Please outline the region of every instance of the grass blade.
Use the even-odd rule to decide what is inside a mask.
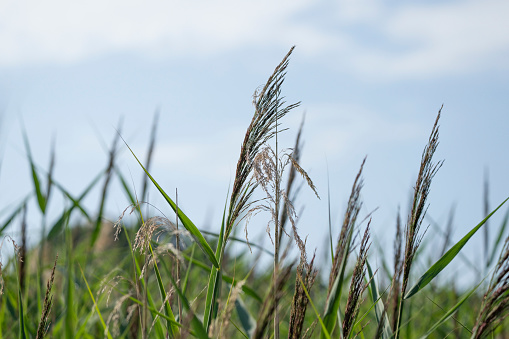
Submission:
[[[239,319],[240,319],[241,325],[248,337],[251,338],[254,333],[256,326],[256,320],[251,314],[241,298],[239,296],[235,301],[235,305]]]
[[[42,192],[40,181],[37,173],[35,164],[33,160],[26,131],[27,130],[23,129],[23,138],[25,145],[27,155],[31,170],[32,178],[33,183],[37,198],[39,208],[43,214],[45,214],[46,206],[47,201],[46,198]]]
[[[420,338],[423,339],[428,338],[436,329],[446,321],[452,317],[453,315],[462,305],[477,289],[484,281],[485,277],[480,283],[471,290],[464,295],[458,302],[456,305],[455,305],[444,314],[441,319],[440,319]]]
[[[21,339],[25,339],[26,337],[26,332],[24,315],[23,302],[21,294],[21,288],[18,288],[18,294],[19,314],[19,338]]]
[[[105,331],[108,338],[111,339],[112,339],[112,337],[104,321],[98,306],[96,302],[92,292],[90,288],[87,280],[85,276],[82,268],[81,265],[78,264],[83,278],[86,285],[91,298],[93,302],[98,315],[102,325]]]
[[[387,316],[387,313],[385,312],[383,302],[381,301],[381,297],[379,293],[378,287],[375,281],[373,272],[370,265],[366,259],[367,273],[368,271],[368,278],[370,282],[369,287],[370,293],[371,291],[372,300],[375,306],[375,312],[376,318],[378,323],[383,322],[382,327],[382,331],[381,338],[386,339],[390,339],[393,335],[391,329],[391,325]]]
[[[408,299],[417,293],[422,289],[430,282],[451,262],[470,239],[486,222],[489,218],[509,200],[509,198],[507,198],[494,210],[488,215],[476,226],[469,232],[459,241],[450,249],[432,266],[428,270],[407,293],[404,297],[404,299]]]
[[[149,244],[150,253],[154,259],[154,269],[156,274],[158,285],[160,292],[162,300],[165,304],[165,311],[167,316],[174,322],[175,318],[170,305],[169,301],[167,298],[163,282],[161,276],[153,250],[151,244]],[[171,322],[168,322],[167,329],[171,336],[172,336],[178,333],[178,328],[171,324]]]
[[[327,339],[331,339],[331,337],[327,329],[327,328],[321,318],[306,288],[304,283],[303,282],[301,277],[299,277],[299,280],[304,291],[314,311],[316,316],[320,323],[322,328],[322,336],[326,338]]]
[[[189,231],[191,235],[211,262],[216,268],[219,268],[219,265],[214,253],[209,245],[201,233],[191,220],[184,214],[179,207],[177,211],[177,206],[169,196],[165,192],[156,181],[145,168],[130,147],[125,143],[128,148],[137,161],[144,171],[149,178],[163,196],[173,210],[177,213],[179,218],[182,222],[185,228]]]
[[[22,200],[20,204],[16,209],[9,217],[0,227],[0,235],[6,229],[17,216],[22,210],[31,196],[29,195]]]
[[[207,332],[203,326],[202,322],[197,318],[190,306],[188,299],[184,295],[171,275],[168,276],[172,284],[179,296],[182,301],[183,306],[186,311],[192,313],[191,324],[190,324],[195,333],[195,336],[201,339],[209,339]]]

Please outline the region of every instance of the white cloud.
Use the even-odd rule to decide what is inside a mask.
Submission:
[[[74,62],[97,56],[129,51],[149,57],[204,57],[250,47],[288,47],[295,43],[304,57],[314,58],[318,56],[321,62],[341,71],[384,81],[411,79],[497,68],[506,68],[509,51],[509,22],[505,14],[509,12],[509,3],[504,0],[466,1],[426,4],[401,3],[391,5],[379,0],[343,0],[334,4],[320,1],[302,0],[261,1],[252,2],[231,0],[211,1],[200,0],[194,1],[104,1],[92,0],[80,3],[60,0],[38,1],[31,0],[19,1],[10,0],[0,3],[0,66],[46,63]]]
[[[309,0],[240,2],[231,0],[217,1],[212,2],[203,0],[186,2],[176,1],[101,1],[93,0],[83,3],[55,0],[46,2],[30,1],[7,1],[0,5],[0,45],[2,49],[0,56],[0,64],[4,65],[37,62],[70,62],[97,55],[129,50],[151,54],[158,53],[181,56],[214,53],[253,44],[269,44],[278,43],[283,39],[301,34],[314,41],[314,46],[324,39],[324,34],[289,21],[291,16],[309,6]]]
[[[371,78],[390,79],[408,79],[423,78],[497,68],[507,69],[507,58],[509,54],[509,22],[506,15],[509,11],[509,3],[501,0],[490,0],[486,1],[466,1],[447,3],[419,5],[407,5],[391,10],[379,8],[368,15],[359,17],[355,23],[362,23],[369,34],[378,35],[381,41],[367,43],[358,39],[353,39],[347,48],[353,51],[348,53],[349,60],[357,71]]]

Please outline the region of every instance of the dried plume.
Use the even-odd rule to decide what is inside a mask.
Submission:
[[[339,270],[342,262],[348,258],[350,245],[354,228],[358,214],[362,205],[362,201],[360,199],[360,193],[363,186],[362,173],[366,158],[364,158],[359,171],[355,179],[352,189],[344,219],[340,235],[338,239],[334,256],[333,265],[330,272],[327,298],[328,298],[335,280],[339,273]]]
[[[397,328],[395,332],[396,339],[400,337],[399,329],[402,320],[403,304],[403,300],[409,281],[410,272],[414,257],[421,242],[424,234],[420,232],[420,228],[424,219],[427,209],[427,200],[430,190],[432,179],[442,165],[444,160],[433,163],[433,156],[439,143],[439,127],[438,123],[440,118],[442,106],[438,113],[427,144],[425,147],[422,155],[420,168],[414,189],[414,194],[412,202],[412,207],[405,228],[405,249],[403,263],[402,281],[398,314]]]
[[[275,135],[275,131],[276,125],[280,125],[278,121],[292,109],[298,107],[300,103],[297,103],[285,106],[284,98],[280,97],[282,83],[283,84],[290,56],[294,48],[293,46],[282,61],[276,68],[261,91],[255,92],[253,103],[255,107],[255,113],[245,135],[237,165],[236,173],[229,205],[228,216],[225,235],[225,240],[227,240],[233,228],[239,221],[239,217],[250,208],[251,203],[249,201],[257,185],[252,177],[254,160],[263,145]]]
[[[49,316],[51,311],[53,299],[53,295],[51,294],[51,290],[53,286],[54,280],[54,275],[57,262],[58,258],[58,254],[57,253],[55,260],[51,273],[51,275],[47,282],[47,288],[43,305],[43,308],[37,331],[36,339],[42,339],[46,335],[49,325]]]
[[[367,253],[370,247],[369,240],[370,236],[369,229],[371,220],[369,221],[362,239],[356,264],[353,273],[346,307],[342,326],[343,330],[343,335],[345,338],[349,338],[353,328],[356,319],[359,312],[359,308],[362,301],[362,295],[366,288],[368,283],[364,281],[366,267]]]
[[[309,263],[307,261],[306,252],[301,249],[301,253],[299,265],[297,267],[296,273],[295,290],[292,302],[290,317],[288,339],[297,339],[301,338],[302,331],[307,307],[309,301],[301,284],[300,285],[300,280],[302,280],[308,292],[310,291],[315,281],[318,271],[314,267],[315,253]]]

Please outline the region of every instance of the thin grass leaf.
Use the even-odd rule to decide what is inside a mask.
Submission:
[[[241,298],[240,297],[235,300],[235,305],[239,319],[240,319],[241,325],[248,338],[252,337],[256,328],[256,320],[251,314]]]
[[[154,259],[154,268],[156,275],[158,285],[162,300],[165,304],[165,310],[166,314],[171,320],[176,321],[169,302],[167,298],[164,286],[154,253],[151,244],[149,244],[149,247],[151,255]],[[169,322],[168,323],[167,329],[171,336],[172,336],[178,333],[178,328],[177,328]]]
[[[404,297],[404,299],[408,299],[417,293],[421,290],[430,282],[451,262],[471,238],[486,222],[489,218],[509,200],[509,196],[494,210],[489,214],[476,226],[469,232],[440,258],[436,263],[431,266],[417,282],[407,293]]]
[[[424,339],[429,337],[437,328],[453,316],[454,314],[463,304],[477,289],[484,281],[487,278],[483,278],[482,281],[471,290],[464,295],[458,302],[458,303],[451,308],[433,325],[431,327],[420,339]]]
[[[85,189],[80,196],[76,199],[61,185],[57,182],[53,181],[53,185],[59,189],[72,203],[73,205],[64,211],[62,215],[55,223],[51,228],[47,236],[48,239],[52,239],[61,232],[64,225],[66,221],[70,216],[73,210],[77,208],[81,211],[82,215],[86,218],[88,222],[92,223],[92,218],[88,214],[84,207],[81,205],[81,201],[85,198],[92,189],[99,181],[99,179],[104,175],[102,170],[92,181]]]
[[[342,261],[339,267],[339,273],[336,277],[330,290],[329,297],[327,298],[325,311],[323,319],[325,325],[328,333],[332,333],[335,327],[338,320],[339,311],[340,305],[340,301],[342,293],[343,282],[347,261],[348,255],[343,255]],[[344,253],[349,253],[350,249],[352,233],[350,231],[349,239],[346,243],[346,248]],[[321,338],[324,338],[325,333],[322,331]]]
[[[192,316],[191,321],[191,327],[194,331],[196,337],[203,339],[209,339],[207,332],[204,327],[202,323],[196,316],[190,306],[188,299],[184,295],[171,275],[168,276],[174,288],[178,294],[182,302],[183,306],[186,311],[191,313]]]
[[[203,323],[207,331],[208,331],[213,319],[215,319],[217,314],[217,300],[220,289],[222,273],[221,270],[222,259],[224,251],[226,210],[226,202],[225,202],[220,231],[216,248],[215,257],[218,263],[221,263],[218,270],[210,269],[210,273],[209,280],[207,287],[207,293],[205,303]]]
[[[122,117],[119,122],[118,132],[114,138],[111,148],[109,152],[109,160],[106,172],[105,173],[105,179],[102,191],[97,218],[95,224],[95,226],[90,238],[90,246],[92,249],[99,236],[102,226],[102,222],[103,214],[106,202],[107,194],[109,185],[111,181],[112,174],[115,167],[116,154],[117,150],[117,144],[120,136],[120,132],[122,123]]]
[[[368,260],[366,260],[366,264],[367,268],[369,283],[369,289],[375,309],[375,313],[376,317],[378,323],[383,322],[382,327],[382,333],[381,338],[386,339],[392,338],[393,334],[391,329],[391,325],[387,316],[387,313],[384,308],[383,302],[380,302],[381,296],[379,292],[378,287],[374,278],[374,275]]]
[[[94,306],[98,315],[102,325],[106,334],[109,339],[113,339],[104,321],[99,308],[96,302],[87,280],[85,276],[82,268],[80,264],[78,262],[78,265],[80,269],[82,277],[86,285],[87,289],[94,304]]]
[[[130,147],[124,142],[130,151],[144,171],[168,203],[173,210],[177,213],[179,218],[182,222],[184,226],[190,233],[196,242],[200,247],[207,257],[216,268],[219,268],[219,264],[210,246],[205,239],[201,233],[191,220],[184,214],[179,207],[177,211],[177,206],[169,196],[165,192],[145,168]]]
[[[188,282],[192,265],[193,264],[192,260],[194,260],[194,257],[196,245],[197,244],[193,243],[192,246],[190,259],[182,285],[182,291],[184,295],[186,295],[187,285],[188,287]]]
[[[25,129],[23,127],[23,138],[27,155],[31,170],[32,180],[36,194],[38,205],[42,213],[45,214],[46,206],[47,202],[46,198],[42,192],[40,181],[37,173],[35,164],[33,160],[28,139],[27,134]]]
[[[147,171],[150,171],[150,166],[155,146],[155,142],[158,124],[159,116],[159,110],[158,108],[155,112],[153,119],[152,128],[150,135],[150,141],[145,164],[146,164]],[[148,183],[147,176],[144,176],[143,179],[141,200],[144,201],[146,197],[147,191],[147,185]]]
[[[253,248],[257,248],[264,252],[272,257],[274,254],[273,252],[267,249],[262,246],[255,243],[249,242],[244,239],[239,238],[232,236],[230,236],[228,240],[231,241],[242,243],[249,246]],[[219,238],[219,234],[217,233],[204,230],[201,230],[201,233],[207,235],[213,236]]]
[[[251,297],[258,302],[262,303],[264,301],[263,300],[254,289],[245,284],[242,287],[242,291],[247,295]],[[187,260],[191,263],[204,270],[210,272],[211,268],[204,263],[187,255],[183,253],[181,253],[182,257]],[[222,280],[227,283],[236,286],[236,283],[232,277],[227,275],[222,274]]]
[[[128,198],[130,203],[134,206],[136,205],[136,199],[132,192],[131,191],[129,186],[127,182],[122,174],[120,170],[116,169],[116,174],[121,183],[122,187]]]
[[[24,313],[22,296],[21,295],[21,290],[22,289],[18,288],[18,295],[19,315],[19,338],[22,339],[26,339],[26,327]]]
[[[327,339],[331,339],[331,337],[327,329],[327,328],[321,318],[309,294],[301,277],[299,277],[299,280],[304,291],[314,311],[317,318],[321,325],[322,329],[322,335]]]
[[[65,310],[65,320],[64,324],[65,328],[65,336],[68,338],[73,338],[75,335],[75,329],[77,320],[77,316],[75,312],[75,303],[74,299],[75,295],[74,270],[73,264],[74,262],[74,258],[71,231],[69,225],[69,219],[66,219],[65,224],[65,238],[67,250],[66,257],[66,268],[67,272],[66,287],[66,293],[65,302],[67,306]]]
[[[3,232],[12,222],[23,209],[26,204],[31,197],[31,194],[30,194],[23,199],[20,204],[15,210],[0,227],[0,236]]]

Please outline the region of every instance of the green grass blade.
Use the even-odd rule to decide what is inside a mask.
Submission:
[[[99,236],[102,226],[102,222],[104,210],[105,207],[108,189],[113,173],[115,165],[116,157],[117,144],[120,137],[120,131],[115,135],[109,154],[108,166],[105,174],[105,178],[104,183],[102,189],[101,196],[97,218],[95,222],[95,226],[90,238],[90,247],[92,248],[97,240]],[[119,123],[118,132],[122,128],[121,127],[122,119],[120,119]]]
[[[242,287],[242,291],[247,295],[251,297],[258,302],[262,304],[263,300],[256,291],[252,288],[245,284]],[[180,254],[187,260],[194,265],[195,265],[200,268],[209,272],[211,271],[211,268],[204,263],[198,260],[188,256],[186,254],[182,253]],[[235,286],[237,284],[232,277],[222,274],[222,280],[229,284],[233,284]]]
[[[376,318],[378,323],[383,322],[383,328],[381,338],[384,339],[388,339],[392,338],[393,334],[392,332],[390,323],[386,312],[384,312],[384,306],[381,300],[381,296],[379,292],[378,287],[374,278],[373,272],[370,265],[368,260],[366,260],[366,264],[367,268],[369,283],[369,288],[372,298],[372,300],[375,306],[375,312]]]
[[[18,294],[19,314],[19,338],[22,339],[26,339],[26,328],[24,315],[23,302],[20,288],[18,288]]]
[[[81,211],[82,215],[86,218],[88,222],[92,223],[92,219],[84,208],[81,204],[81,202],[88,194],[91,190],[97,183],[103,175],[104,175],[102,170],[92,181],[85,189],[80,196],[76,199],[61,185],[53,180],[53,184],[72,202],[72,206],[65,210],[59,220],[57,220],[50,230],[47,237],[51,239],[61,232],[66,220],[67,220],[74,209],[77,208]]]
[[[217,315],[217,298],[219,297],[222,275],[222,270],[220,266],[219,269],[215,271],[212,267],[210,271],[209,281],[207,287],[207,293],[205,303],[203,323],[207,332],[209,329],[209,327],[212,321]],[[223,213],[220,232],[218,236],[218,241],[215,254],[215,257],[218,263],[222,263],[222,258],[224,251],[225,225],[227,204],[227,199],[224,208]]]
[[[464,295],[458,302],[456,305],[455,305],[444,314],[441,319],[440,319],[433,325],[431,327],[426,333],[426,334],[421,337],[421,339],[424,339],[428,337],[441,325],[453,316],[453,315],[462,305],[477,289],[484,281],[487,278],[484,278],[480,283],[471,290]]]
[[[350,240],[349,240],[346,246],[345,253],[343,256],[340,268],[337,276],[335,280],[331,289],[329,297],[326,302],[326,308],[323,319],[325,325],[329,334],[333,332],[339,315],[340,302],[344,277],[344,273],[346,268],[348,253],[350,249]],[[324,332],[322,332],[321,338],[324,338]],[[350,232],[350,238],[351,240],[352,232]]]
[[[82,277],[85,283],[91,298],[94,304],[94,306],[98,315],[102,325],[105,331],[108,338],[111,339],[112,339],[112,337],[106,325],[102,316],[99,308],[96,302],[92,292],[90,288],[87,280],[81,267],[82,266],[78,264],[82,275]]]
[[[244,239],[232,236],[229,236],[228,239],[229,242],[238,242],[247,245],[249,244],[250,247],[259,249],[265,253],[272,257],[275,256],[273,252],[267,249],[262,246],[255,243],[249,242],[249,243]],[[218,233],[202,230],[201,229],[201,233],[207,235],[219,238],[220,235]]]
[[[182,212],[179,207],[177,212],[177,206],[173,201],[165,192],[156,181],[145,168],[130,147],[126,144],[126,145],[146,174],[172,208],[178,215],[178,216],[185,228],[189,231],[191,235],[211,262],[216,268],[220,268],[218,262],[210,246],[205,239],[201,233],[191,220]]]
[[[197,243],[193,243],[192,246],[190,259],[182,285],[182,291],[184,295],[186,295],[187,285],[188,287],[188,282],[193,261],[195,252],[196,244]]]
[[[47,204],[46,198],[42,192],[42,191],[35,164],[33,160],[28,139],[25,128],[23,131],[23,138],[27,155],[31,170],[32,180],[36,194],[39,208],[44,215],[46,208],[46,202]]]
[[[18,259],[16,256],[14,259],[16,263],[16,271],[18,295],[18,311],[19,329],[18,338],[21,339],[26,339],[26,327],[24,310],[23,305],[23,300],[21,292],[21,285],[19,277],[19,267],[17,264]]]
[[[509,200],[509,198],[507,198],[494,210],[488,215],[476,226],[469,232],[459,241],[450,249],[432,266],[428,270],[407,293],[404,297],[404,299],[408,299],[417,293],[422,289],[430,282],[451,262],[470,239],[486,222],[489,218]]]
[[[169,300],[166,300],[166,294],[163,281],[159,270],[151,244],[149,242],[149,248],[151,254],[154,259],[154,268],[156,275],[158,285],[162,300],[165,304],[165,310],[166,314],[169,318],[175,322],[175,318],[170,305]],[[171,336],[175,336],[178,332],[178,328],[171,324],[171,322],[167,322],[167,329]]]
[[[190,306],[188,299],[184,295],[171,275],[170,274],[169,278],[175,290],[178,294],[182,302],[183,307],[188,313],[190,312],[192,316],[190,324],[195,333],[195,336],[201,339],[209,339],[207,332],[204,327],[202,323],[196,316]]]
[[[23,209],[25,205],[31,196],[30,194],[29,196],[25,197],[20,204],[15,210],[0,227],[0,234],[8,227],[17,216]]]
[[[315,314],[321,325],[322,329],[321,335],[327,339],[331,339],[331,337],[315,306],[303,282],[301,277],[299,277],[299,280],[302,287],[315,313]]]
[[[240,319],[241,325],[248,338],[251,338],[256,328],[256,321],[249,311],[240,296],[235,300],[235,305],[239,319]]]
[[[127,182],[120,171],[117,168],[116,170],[116,174],[119,179],[124,190],[131,204],[136,205],[136,201],[135,197],[131,191]]]

